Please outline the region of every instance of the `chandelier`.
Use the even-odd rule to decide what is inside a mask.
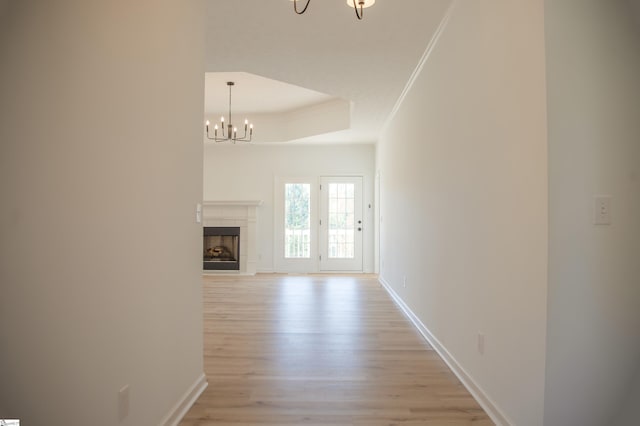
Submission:
[[[361,20],[363,17],[363,9],[372,6],[375,2],[375,0],[346,0],[346,2],[349,7],[353,7],[358,20]],[[311,0],[307,0],[303,8],[298,8],[298,0],[290,0],[294,2],[294,12],[300,15],[304,13],[307,9],[309,5]]]
[[[245,119],[244,124],[244,132],[242,136],[238,137],[237,131],[238,131],[237,127],[234,127],[232,123],[231,106],[231,90],[235,83],[230,81],[226,83],[229,88],[229,108],[228,121],[226,125],[224,116],[221,117],[220,122],[221,137],[218,136],[218,132],[219,128],[217,124],[214,127],[214,134],[212,138],[209,129],[210,123],[208,119],[205,124],[206,128],[206,135],[209,140],[213,140],[216,142],[223,142],[230,141],[234,143],[238,141],[249,142],[252,140],[253,128],[253,124],[249,123],[248,119]]]

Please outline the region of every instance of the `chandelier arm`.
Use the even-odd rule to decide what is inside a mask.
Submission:
[[[358,7],[356,3],[356,0],[353,0],[353,2],[354,10],[358,20],[362,20],[363,16],[363,2],[360,3],[360,12],[358,12]]]
[[[244,133],[242,136],[242,137],[237,138],[239,137],[234,138],[234,141],[238,141],[247,142],[251,141],[252,137],[252,132],[249,133],[249,137],[247,139],[247,129],[245,125]]]
[[[211,140],[217,142],[223,142],[229,140],[225,138],[219,138],[216,136],[212,137],[209,135],[209,131],[207,128],[206,136],[208,140]]]
[[[298,11],[297,4],[297,0],[294,0],[294,9],[295,13],[300,15],[304,13],[307,9],[309,5],[311,0],[307,0],[307,2],[302,11]]]

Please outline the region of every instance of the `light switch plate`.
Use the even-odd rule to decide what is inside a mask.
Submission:
[[[197,203],[196,210],[196,223],[202,223],[202,205],[199,203]]]

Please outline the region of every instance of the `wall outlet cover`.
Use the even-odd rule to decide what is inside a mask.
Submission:
[[[594,196],[594,224],[599,225],[611,225],[611,208],[612,196]]]

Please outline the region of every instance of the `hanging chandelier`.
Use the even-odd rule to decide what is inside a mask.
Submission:
[[[226,83],[229,88],[229,111],[227,124],[225,126],[225,118],[223,115],[220,120],[221,137],[218,136],[218,132],[219,128],[217,124],[214,127],[214,134],[212,138],[209,129],[210,123],[208,119],[205,124],[206,128],[206,135],[209,140],[213,140],[216,142],[225,142],[229,141],[235,143],[238,141],[249,142],[252,140],[253,128],[253,124],[249,123],[248,119],[245,119],[244,124],[244,132],[242,136],[238,137],[238,131],[237,127],[234,127],[232,123],[231,106],[231,91],[235,83],[230,81]]]
[[[346,0],[346,2],[349,7],[353,7],[358,20],[361,20],[363,17],[363,9],[372,6],[375,2],[375,0]],[[300,15],[306,12],[311,0],[307,0],[305,5],[301,8],[298,7],[298,0],[290,0],[294,2],[294,12]]]

